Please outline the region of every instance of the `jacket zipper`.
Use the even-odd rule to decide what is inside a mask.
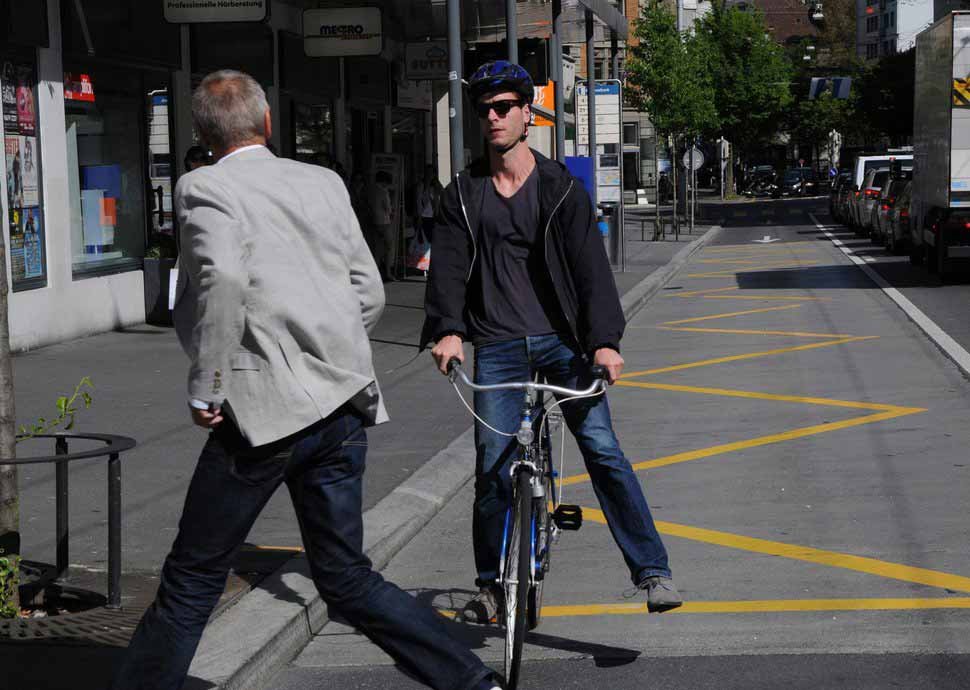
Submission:
[[[555,280],[553,280],[548,261],[548,238],[552,220],[555,214],[568,195],[573,185],[573,180],[570,180],[568,186],[560,200],[554,207],[549,216],[544,234],[544,242],[546,249],[546,267],[553,284],[555,286]],[[577,344],[582,347],[575,325],[569,316],[566,309],[561,306],[562,310],[565,317],[570,326],[574,338]]]
[[[465,280],[466,286],[470,280],[477,255],[477,247],[467,214],[460,186],[460,172],[455,177],[456,186],[463,214],[466,224],[466,228],[469,234],[473,248],[473,254]]]

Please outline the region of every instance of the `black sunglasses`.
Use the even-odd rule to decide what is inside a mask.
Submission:
[[[525,103],[521,100],[502,100],[488,103],[482,102],[476,104],[476,110],[478,117],[483,119],[488,117],[490,111],[494,110],[499,117],[505,117],[513,107],[522,107]]]

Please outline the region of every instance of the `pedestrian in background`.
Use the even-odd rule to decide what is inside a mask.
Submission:
[[[397,235],[395,226],[393,222],[394,217],[390,189],[393,179],[386,170],[378,170],[370,189],[369,201],[375,252],[384,282],[391,282],[395,280],[393,273],[395,265],[397,250]]]
[[[186,172],[190,172],[196,169],[210,164],[211,158],[208,151],[200,145],[192,145],[186,152],[183,163]]]
[[[324,601],[420,678],[435,688],[486,690],[493,687],[492,672],[464,646],[449,637],[438,614],[375,573],[363,551],[362,482],[367,444],[365,428],[388,419],[373,368],[368,333],[376,324],[384,306],[384,291],[343,185],[332,171],[273,156],[265,146],[271,134],[271,116],[262,87],[249,75],[227,69],[206,76],[192,97],[193,119],[204,142],[211,148],[218,163],[181,176],[174,194],[182,240],[182,283],[174,310],[175,328],[190,359],[188,394],[192,421],[210,433],[188,489],[177,537],[161,571],[157,597],[140,622],[114,680],[114,690],[178,690],[182,685],[206,624],[224,588],[231,561],[266,502],[285,481],[296,510],[312,577]]]
[[[426,165],[424,176],[417,186],[415,192],[415,227],[425,242],[431,243],[431,236],[442,190],[433,165]]]

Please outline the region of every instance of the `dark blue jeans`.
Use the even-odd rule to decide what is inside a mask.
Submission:
[[[578,443],[595,492],[612,534],[636,584],[653,575],[670,576],[667,555],[638,480],[622,451],[613,430],[606,395],[566,403],[561,407],[566,424]],[[495,581],[498,572],[505,515],[510,504],[512,484],[509,469],[517,447],[515,440],[495,433],[476,422],[476,445],[477,455],[473,533],[478,586]],[[479,346],[475,354],[475,379],[480,385],[529,380],[537,372],[552,384],[575,389],[587,388],[592,381],[586,357],[563,337],[550,334]],[[474,401],[477,414],[503,433],[517,430],[524,394],[518,391],[476,392]]]
[[[295,508],[314,582],[324,601],[405,666],[434,688],[465,690],[491,673],[469,650],[448,635],[441,616],[380,576],[363,553],[362,487],[367,441],[361,417],[346,405],[325,420],[283,441],[252,449],[228,419],[208,438],[190,484],[177,538],[163,568],[157,598],[141,620],[113,683],[116,690],[178,690],[182,685],[208,619],[223,590],[233,554],[243,542],[260,511],[280,484],[286,482]]]

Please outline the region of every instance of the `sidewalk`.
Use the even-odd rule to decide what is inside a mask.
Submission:
[[[156,573],[173,539],[185,489],[204,436],[190,424],[184,401],[185,362],[171,330],[146,326],[82,339],[14,357],[19,423],[50,415],[57,396],[68,393],[83,375],[95,382],[93,407],[79,412],[78,429],[133,436],[140,446],[123,456],[123,506],[124,620],[116,636],[101,639],[90,631],[30,642],[0,644],[0,667],[15,669],[12,688],[102,688],[132,624],[154,594]],[[456,405],[446,381],[434,370],[425,352],[418,356],[416,346],[422,321],[423,279],[414,278],[386,285],[388,307],[372,339],[376,367],[393,421],[370,431],[369,467],[365,476],[366,547],[379,568],[426,523],[471,474],[469,421],[465,411]],[[282,491],[272,499],[250,534],[251,549],[230,580],[222,615],[211,622],[192,670],[193,687],[255,688],[298,650],[327,617],[305,572],[305,559],[292,556],[301,541],[287,496]],[[103,592],[107,550],[105,469],[101,461],[84,461],[71,468],[71,582]],[[641,242],[639,226],[627,217],[627,273],[614,274],[628,314],[640,307],[688,257],[705,227],[676,241]],[[54,561],[53,468],[35,466],[20,473],[24,556],[33,560]],[[18,448],[21,455],[49,454],[50,447]]]

